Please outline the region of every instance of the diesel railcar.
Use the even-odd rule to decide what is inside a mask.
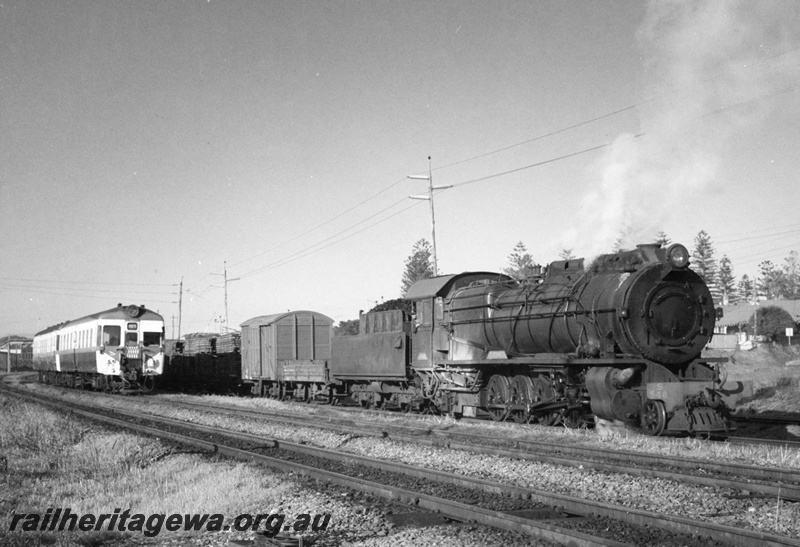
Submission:
[[[33,341],[33,368],[38,371],[40,382],[79,388],[92,388],[105,391],[128,392],[137,392],[151,389],[155,377],[162,374],[164,359],[163,349],[164,331],[164,321],[162,316],[142,306],[120,304],[114,308],[52,326],[36,334]]]

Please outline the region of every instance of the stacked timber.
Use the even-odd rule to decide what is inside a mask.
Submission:
[[[218,336],[216,340],[216,351],[218,354],[237,353],[240,351],[241,345],[241,334],[238,332],[231,332]]]
[[[215,352],[215,343],[217,335],[215,334],[201,333],[194,333],[185,335],[184,355],[210,354]]]

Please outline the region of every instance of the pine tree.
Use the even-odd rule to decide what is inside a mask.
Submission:
[[[432,250],[430,244],[424,238],[417,241],[412,248],[412,254],[405,260],[405,269],[402,280],[402,294],[405,295],[410,286],[420,279],[429,278],[433,276],[433,269],[431,260],[432,254]]]
[[[722,305],[734,304],[738,300],[736,292],[735,275],[734,277],[731,263],[727,255],[724,255],[720,261],[718,276],[719,286],[721,293]]]
[[[764,296],[768,299],[774,299],[782,297],[782,290],[784,286],[784,272],[778,269],[769,259],[761,262],[758,266],[760,277],[757,284],[757,288],[759,296]]]
[[[654,243],[659,244],[664,248],[668,248],[671,244],[671,239],[667,236],[665,232],[661,231],[657,235]]]
[[[721,301],[721,292],[718,282],[718,271],[716,261],[714,257],[714,248],[709,235],[702,229],[697,235],[695,239],[695,247],[692,253],[692,260],[693,270],[701,276],[708,286],[715,303]]]
[[[750,301],[754,299],[755,295],[754,284],[747,274],[743,274],[739,282],[737,289],[738,294],[740,298],[746,301]]]
[[[785,298],[792,299],[800,299],[800,258],[797,251],[791,251],[789,255],[785,260],[783,268],[783,283],[782,292]]]
[[[540,267],[535,264],[531,256],[528,252],[523,242],[519,241],[514,248],[508,259],[509,266],[502,271],[506,274],[516,279],[521,280],[540,273]]]
[[[559,253],[559,257],[563,260],[570,260],[576,258],[572,251],[574,250],[570,247],[569,249],[565,248],[566,249],[562,249]]]

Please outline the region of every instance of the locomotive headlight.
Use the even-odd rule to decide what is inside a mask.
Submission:
[[[689,254],[687,248],[680,244],[672,244],[667,251],[667,258],[672,267],[680,269],[687,268],[689,261]]]

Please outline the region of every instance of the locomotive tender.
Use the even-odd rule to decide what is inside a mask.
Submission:
[[[164,333],[164,321],[162,316],[142,306],[117,304],[117,307],[50,327],[36,334],[33,341],[33,369],[39,371],[40,382],[80,388],[89,387],[105,391],[134,392],[152,389],[154,377],[162,374],[164,361],[163,347]]]

